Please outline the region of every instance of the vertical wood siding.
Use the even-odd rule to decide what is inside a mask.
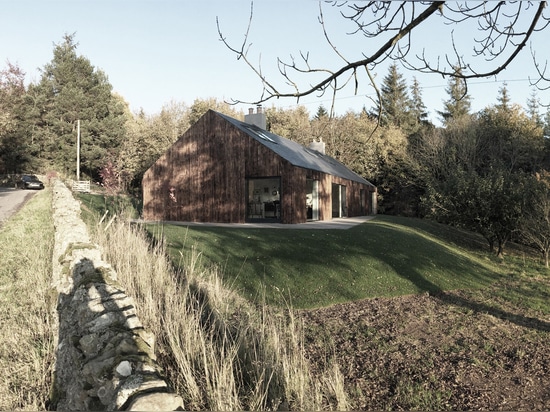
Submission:
[[[283,223],[305,223],[307,218],[306,200],[306,178],[319,180],[319,220],[330,220],[332,215],[331,196],[333,182],[347,186],[347,196],[348,216],[356,216],[361,214],[359,190],[374,191],[374,187],[331,176],[323,173],[294,166],[210,110],[192,126],[148,169],[143,178],[143,219],[151,221],[186,221],[240,223],[245,223],[247,202],[246,178],[281,177],[281,219]],[[368,194],[367,201],[371,201]]]

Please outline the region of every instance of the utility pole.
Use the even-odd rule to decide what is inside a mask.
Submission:
[[[77,157],[76,176],[76,180],[80,182],[80,120],[77,120]]]

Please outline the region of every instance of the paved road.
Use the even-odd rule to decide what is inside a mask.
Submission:
[[[14,213],[18,211],[21,206],[31,197],[37,192],[35,191],[25,190],[19,189],[0,187],[0,226],[11,217]]]

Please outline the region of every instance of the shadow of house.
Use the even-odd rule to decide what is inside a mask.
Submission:
[[[143,179],[143,219],[150,221],[176,221],[232,223],[259,222],[304,223],[309,220],[330,220],[334,217],[349,217],[376,214],[377,191],[375,186],[333,158],[324,154],[324,142],[314,142],[309,148],[265,130],[265,114],[260,110],[256,113],[249,113],[243,122],[217,112],[210,110],[185,132],[145,173]]]

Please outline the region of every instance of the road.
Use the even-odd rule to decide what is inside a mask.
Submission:
[[[12,188],[0,187],[0,226],[19,210],[19,209],[25,202],[27,200],[34,195],[36,191],[17,189]]]

